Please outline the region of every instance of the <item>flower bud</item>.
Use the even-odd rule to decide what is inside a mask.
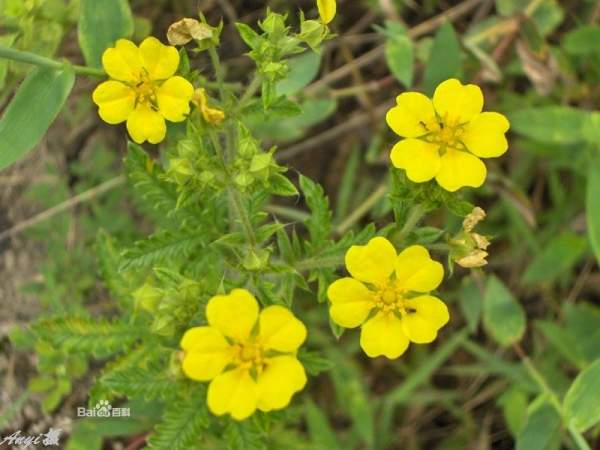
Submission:
[[[144,309],[150,312],[155,312],[156,309],[159,302],[162,298],[163,294],[162,290],[154,286],[148,282],[146,282],[140,287],[132,293],[136,307]]]

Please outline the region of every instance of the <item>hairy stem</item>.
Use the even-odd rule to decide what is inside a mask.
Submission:
[[[66,61],[64,62],[59,61],[29,52],[18,50],[1,45],[0,46],[0,58],[7,59],[23,63],[34,65],[41,67],[59,70],[69,67],[73,69],[76,74],[103,78],[107,76],[103,70],[85,66],[73,65]]]

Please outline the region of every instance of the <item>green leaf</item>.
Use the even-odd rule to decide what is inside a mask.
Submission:
[[[573,382],[564,398],[564,408],[565,418],[570,426],[574,426],[577,431],[585,432],[600,421],[600,359],[598,359],[584,370],[580,372]]]
[[[460,306],[461,311],[466,320],[468,329],[472,334],[476,331],[480,321],[482,306],[482,295],[474,281],[470,279],[465,278],[462,284],[462,286],[459,292]]]
[[[300,194],[294,184],[285,176],[278,173],[274,173],[269,179],[269,188],[270,192],[276,195],[283,196],[296,196]]]
[[[155,431],[148,440],[148,446],[151,449],[164,450],[188,450],[191,448],[196,448],[201,438],[203,430],[207,428],[209,424],[209,418],[206,406],[205,391],[202,387],[202,385],[196,384],[192,395],[182,396],[170,402],[165,412],[161,422],[156,426]]]
[[[578,27],[564,35],[562,43],[562,48],[568,53],[572,55],[586,55],[600,52],[596,43],[600,40],[600,26],[596,25],[584,25]]]
[[[128,38],[133,34],[134,24],[131,10],[127,0],[82,0],[80,8],[80,16],[78,26],[78,32],[79,44],[87,65],[98,68],[102,67],[102,55],[105,49],[113,45],[120,38]]]
[[[256,49],[259,45],[262,39],[259,34],[255,31],[249,26],[243,23],[236,23],[235,25],[241,37],[248,46],[252,49]]]
[[[537,320],[535,323],[535,327],[541,331],[551,345],[563,356],[565,360],[580,368],[585,365],[586,359],[581,351],[580,342],[564,328],[552,321],[546,320]]]
[[[447,21],[438,31],[435,37],[429,58],[425,69],[424,78],[424,88],[427,93],[432,93],[438,84],[450,78],[460,78],[462,74],[462,55],[460,43],[451,23]]]
[[[321,62],[321,55],[312,51],[308,51],[303,54],[290,59],[288,62],[289,72],[286,78],[276,84],[276,91],[278,95],[292,95],[299,92],[311,82],[318,74]]]
[[[542,282],[549,282],[570,271],[583,255],[587,247],[587,239],[583,237],[570,232],[566,232],[556,237],[551,238],[550,242],[536,255],[523,276],[523,282],[532,285]]]
[[[311,244],[316,248],[321,246],[328,238],[331,232],[331,213],[329,209],[329,200],[325,195],[323,189],[319,184],[300,174],[299,180],[301,189],[304,195],[306,203],[311,211],[311,217],[304,223],[309,231],[311,238]]]
[[[0,59],[0,92],[4,87],[8,71],[10,60],[6,59]],[[0,36],[0,45],[7,47],[11,47],[18,35],[17,33],[10,33],[12,34],[7,34]]]
[[[59,113],[71,90],[75,79],[73,71],[66,65],[63,70],[53,70],[42,68],[38,68],[31,72],[23,82],[0,120],[0,170],[4,169],[19,159],[38,143]]]
[[[326,414],[311,400],[307,400],[305,403],[305,409],[307,425],[312,442],[318,449],[329,450],[340,450],[343,448],[336,436],[335,432],[332,428]]]
[[[195,230],[185,230],[171,231],[163,230],[151,236],[144,240],[136,242],[135,246],[125,251],[122,256],[119,271],[123,271],[151,266],[161,262],[168,262],[172,264],[176,261],[180,261],[184,260],[196,250],[204,244],[206,244],[206,234],[205,230]]]
[[[518,435],[516,441],[516,450],[545,450],[549,448],[549,445],[557,440],[557,436],[560,431],[560,417],[551,405],[543,402],[540,406],[533,410],[529,412],[527,422],[525,426]]]
[[[489,335],[493,338],[502,346],[507,346],[519,341],[524,334],[526,323],[525,313],[522,307],[503,283],[499,279],[494,276],[490,276],[487,283],[483,303],[483,323],[485,328]]]
[[[225,431],[225,439],[228,445],[228,450],[266,450],[265,439],[264,433],[259,428],[254,420],[248,420],[241,422],[230,419],[227,424]]]
[[[516,387],[512,387],[501,395],[498,400],[498,404],[501,406],[504,418],[509,430],[513,436],[517,436],[524,427],[527,420],[527,412],[526,412],[528,400],[526,393],[522,390]]]
[[[590,243],[599,264],[600,264],[600,208],[598,208],[598,199],[600,199],[600,155],[594,155],[589,165],[588,171],[586,197],[586,206],[587,228]]]
[[[145,333],[141,330],[133,327],[126,323],[114,322],[104,319],[95,320],[87,317],[66,317],[53,319],[42,319],[36,322],[32,327],[34,331],[44,341],[54,347],[61,348],[66,351],[71,351],[79,353],[89,353],[99,356],[104,356],[125,351]]]
[[[527,137],[541,142],[557,144],[574,144],[583,141],[585,136],[582,133],[582,129],[590,112],[574,108],[561,106],[546,106],[548,107],[531,108],[519,110],[509,114],[512,132],[513,131]]]
[[[399,23],[388,21],[386,24],[387,30],[386,34],[385,53],[386,62],[392,73],[404,86],[408,88],[412,85],[414,70],[413,42],[408,35],[405,27]]]
[[[600,347],[597,342],[600,342],[600,308],[589,303],[581,302],[576,303],[566,302],[564,306],[565,325],[568,332],[574,338],[577,343],[578,351],[585,357],[586,361],[591,362],[600,357]]]

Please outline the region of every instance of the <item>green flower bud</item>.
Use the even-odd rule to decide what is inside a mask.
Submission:
[[[247,173],[241,173],[236,176],[234,180],[237,185],[243,189],[244,189],[248,187],[254,182],[254,179],[251,175]]]
[[[318,48],[326,37],[328,33],[328,29],[326,25],[319,21],[315,20],[306,20],[301,23],[301,32],[298,36],[299,39],[305,42],[313,49]]]
[[[163,297],[163,291],[160,289],[147,282],[140,287],[132,293],[134,300],[136,308],[141,308],[146,310],[150,312],[155,312],[159,302]]]
[[[188,159],[180,158],[173,158],[169,160],[169,167],[168,174],[174,178],[177,183],[181,185],[185,184],[194,173],[193,167]]]
[[[246,254],[242,262],[243,267],[247,270],[254,271],[259,271],[267,267],[269,259],[270,253],[266,250],[262,249],[254,250],[254,249]]]

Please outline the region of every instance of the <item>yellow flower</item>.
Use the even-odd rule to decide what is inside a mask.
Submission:
[[[109,48],[103,53],[102,61],[105,70],[112,79],[102,83],[94,90],[92,99],[99,108],[99,116],[108,124],[117,124],[126,121],[129,134],[135,142],[142,143],[147,140],[151,143],[158,143],[164,139],[166,132],[165,119],[174,122],[182,122],[190,111],[189,103],[193,94],[193,85],[181,76],[173,76],[179,66],[179,55],[175,47],[165,46],[155,37],[148,37],[137,47],[133,42],[123,39],[117,41],[115,47]]]
[[[440,299],[430,295],[421,295],[439,287],[444,274],[443,265],[431,259],[428,252],[424,247],[417,245],[410,246],[398,254],[392,244],[384,237],[375,237],[364,246],[352,246],[345,255],[346,268],[353,278],[347,277],[338,280],[329,286],[328,296],[331,303],[330,314],[333,321],[344,328],[354,328],[362,325],[360,343],[361,347],[370,358],[382,355],[390,359],[397,358],[405,352],[410,342],[419,343],[430,343],[436,338],[438,330],[449,321],[449,313],[447,307]]]
[[[336,14],[336,0],[317,0],[317,5],[319,13],[321,20],[324,24],[329,24],[334,18]]]
[[[395,167],[405,170],[408,178],[413,182],[420,183],[435,179],[440,186],[448,191],[453,192],[464,186],[478,187],[483,184],[487,173],[486,167],[480,158],[498,157],[507,151],[508,145],[505,135],[509,128],[509,123],[505,116],[495,112],[482,112],[484,99],[479,87],[471,84],[463,85],[456,79],[450,79],[441,83],[436,89],[432,100],[419,92],[406,92],[397,97],[397,105],[388,111],[386,119],[393,131],[404,138],[393,147],[390,158]]]
[[[199,88],[194,91],[193,100],[198,107],[203,117],[206,122],[212,125],[217,126],[221,124],[225,117],[225,113],[221,110],[217,108],[213,108],[209,106],[207,96],[204,88]]]
[[[180,342],[185,354],[181,368],[189,378],[200,381],[211,381],[207,395],[208,408],[216,415],[230,414],[235,420],[242,420],[250,416],[258,409],[265,412],[285,408],[290,402],[293,394],[303,389],[307,381],[305,371],[295,354],[306,338],[306,328],[287,308],[280,306],[269,306],[260,312],[256,299],[245,289],[235,289],[228,295],[219,295],[211,298],[206,307],[208,326],[195,327],[186,332]]]

